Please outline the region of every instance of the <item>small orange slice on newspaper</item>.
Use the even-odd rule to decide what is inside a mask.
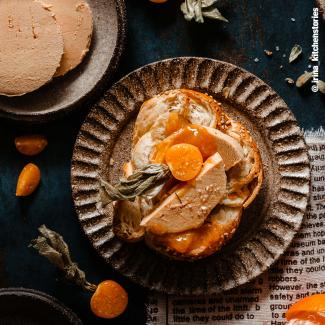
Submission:
[[[308,324],[325,325],[325,294],[316,294],[311,296],[306,297],[298,301],[289,308],[286,314],[287,321],[294,320],[300,320],[309,321]]]

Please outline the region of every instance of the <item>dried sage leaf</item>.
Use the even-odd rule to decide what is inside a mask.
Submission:
[[[32,240],[29,246],[35,248],[41,256],[45,257],[53,264],[61,270],[64,274],[66,279],[74,282],[85,290],[94,291],[96,290],[96,285],[90,283],[86,280],[85,273],[79,269],[78,265],[71,260],[69,248],[62,236],[46,227],[47,226],[43,225],[38,228],[40,234],[37,238]]]
[[[215,4],[218,0],[202,0],[201,2],[201,6],[202,8],[206,8],[211,6]]]
[[[305,71],[301,76],[300,75],[296,81],[296,87],[300,88],[304,86],[306,84],[311,80],[313,76],[312,72],[307,72]]]
[[[193,1],[187,0],[183,3],[182,3],[180,8],[184,15],[184,17],[187,21],[191,21],[194,18],[196,22],[198,22],[203,23],[204,21],[200,4],[198,1]]]
[[[285,81],[289,84],[291,85],[294,84],[294,80],[291,78],[285,78]]]
[[[318,91],[322,93],[323,94],[325,94],[325,82],[321,80],[318,80]]]
[[[289,57],[289,63],[292,63],[294,61],[301,55],[302,51],[302,47],[300,45],[296,44],[295,44],[292,49]]]
[[[203,23],[204,21],[204,17],[212,19],[220,20],[221,21],[228,22],[228,21],[220,12],[214,5],[219,0],[185,0],[181,5],[181,11],[183,12],[185,19],[189,21],[193,19],[197,22],[199,23]]]
[[[161,164],[150,164],[137,171],[126,179],[121,179],[118,184],[113,185],[101,179],[101,188],[102,186],[101,197],[102,203],[105,205],[114,201],[121,200],[128,200],[132,201],[138,196],[145,196],[146,193],[155,187],[160,185],[165,182],[171,178],[171,173],[167,165]]]
[[[220,12],[217,8],[210,8],[212,9],[207,9],[202,11],[203,16],[212,19],[214,19],[226,22],[229,22]]]

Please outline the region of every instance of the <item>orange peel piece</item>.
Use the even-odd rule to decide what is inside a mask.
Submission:
[[[172,174],[177,180],[184,181],[188,181],[196,177],[200,172],[202,168],[203,160],[202,155],[200,151],[196,146],[189,144],[185,143],[181,143],[172,146],[166,151],[165,160],[170,169]]]
[[[44,150],[48,143],[48,142],[45,136],[41,135],[26,135],[22,136],[16,137],[15,142],[16,149],[22,154],[29,156],[33,156],[38,154]]]
[[[29,163],[24,167],[19,176],[16,189],[16,196],[19,197],[23,197],[31,195],[36,189],[40,183],[41,175],[40,169],[35,164],[31,163]]]
[[[291,306],[286,313],[287,320],[291,320],[295,319],[300,320],[308,320],[317,324],[325,324],[325,294],[316,294],[311,296],[308,296],[298,301]]]

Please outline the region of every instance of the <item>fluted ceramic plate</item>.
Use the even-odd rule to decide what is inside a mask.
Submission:
[[[5,288],[0,290],[0,325],[78,325],[82,325],[81,321],[74,312],[69,309],[56,299],[42,292],[30,289],[20,288]]]
[[[98,253],[114,268],[138,283],[148,288],[169,293],[186,294],[203,294],[220,292],[245,283],[257,276],[270,267],[287,248],[301,224],[307,205],[309,194],[310,169],[306,145],[296,120],[284,101],[266,84],[256,76],[238,67],[228,63],[204,58],[189,58],[185,57],[165,60],[145,66],[131,73],[116,83],[92,109],[81,129],[76,142],[72,162],[72,188],[75,205],[81,225]],[[115,237],[112,228],[113,212],[111,207],[103,209],[99,205],[99,177],[115,182],[120,174],[122,164],[129,159],[133,124],[140,106],[144,101],[161,92],[177,88],[188,88],[207,93],[222,103],[226,111],[232,118],[240,120],[250,131],[256,140],[262,156],[265,179],[260,193],[252,205],[245,212],[240,225],[233,239],[218,252],[211,256],[195,262],[173,261],[151,250],[143,243],[127,244]],[[228,98],[224,98],[222,90],[226,87],[230,88]]]
[[[15,120],[27,122],[46,122],[55,119],[81,107],[85,103],[101,92],[116,70],[124,45],[126,29],[126,16],[124,0],[87,0],[93,13],[94,30],[91,43],[90,50],[87,54],[82,63],[64,76],[59,78],[55,78],[49,83],[35,91],[19,97],[10,97],[0,96],[0,117],[9,118]]]

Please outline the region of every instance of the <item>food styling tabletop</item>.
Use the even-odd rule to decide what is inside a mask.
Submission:
[[[74,112],[55,121],[33,124],[5,119],[0,119],[0,288],[11,287],[20,287],[36,289],[55,297],[76,313],[85,324],[146,324],[146,301],[149,291],[131,281],[112,269],[96,252],[82,230],[73,205],[70,180],[71,160],[77,134],[86,116],[93,104],[100,98],[100,94],[96,93]],[[126,0],[127,22],[127,30],[125,47],[118,68],[105,84],[105,90],[128,73],[149,63],[169,58],[185,56],[212,58],[228,62],[241,67],[256,75],[272,87],[285,101],[294,114],[303,129],[318,129],[325,126],[325,95],[312,92],[309,85],[298,89],[288,78],[295,80],[306,71],[311,71],[313,63],[309,60],[312,42],[312,15],[315,5],[312,0],[277,0],[250,0],[238,1],[222,0],[218,1],[218,8],[229,22],[217,21],[206,19],[204,23],[189,22],[185,20],[180,8],[180,0],[171,0],[161,4],[151,2],[147,0]],[[37,228],[43,224],[60,233],[68,244],[73,259],[86,274],[88,280],[93,283],[99,283],[106,279],[114,279],[125,288],[129,295],[129,302],[126,312],[118,318],[110,320],[103,320],[94,316],[89,309],[90,294],[65,280],[60,272],[29,246],[31,240],[37,236]],[[37,163],[41,171],[41,183],[34,195],[24,198],[15,197],[16,182],[20,171],[29,162]],[[15,149],[14,141],[17,136],[31,133],[47,135],[48,145],[42,154],[34,157],[23,156]],[[302,54],[292,63],[288,62],[290,52],[296,43],[302,47]],[[319,46],[319,62],[321,67],[325,58],[325,46]],[[320,44],[324,43],[325,23],[320,19]],[[325,78],[324,72],[321,68],[319,78]]]

